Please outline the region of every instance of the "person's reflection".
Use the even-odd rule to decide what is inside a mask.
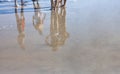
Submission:
[[[15,13],[17,25],[17,29],[19,34],[18,35],[17,40],[19,44],[22,49],[25,49],[24,41],[25,37],[25,32],[24,31],[25,27],[25,23],[24,10],[23,12],[24,8],[22,5],[21,10],[21,11],[22,12],[18,13],[18,9],[16,7],[15,9]]]
[[[38,34],[42,34],[43,26],[45,18],[45,14],[40,11],[40,7],[38,1],[37,2],[33,0],[34,11],[33,20],[33,25],[35,29],[40,33]]]
[[[46,42],[49,46],[53,48],[53,51],[55,51],[59,48],[57,47],[64,45],[65,42],[69,35],[67,31],[66,30],[66,11],[64,7],[62,8],[59,9],[61,10],[56,9],[55,12],[53,9],[51,13],[51,17],[50,32],[50,36],[49,34],[46,38]]]

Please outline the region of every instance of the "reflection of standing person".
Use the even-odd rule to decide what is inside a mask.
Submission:
[[[51,13],[51,17],[50,32],[50,36],[49,34],[46,38],[46,43],[53,48],[54,51],[58,49],[58,47],[64,45],[65,42],[69,35],[66,31],[66,18],[65,20],[66,16],[66,12],[65,8],[60,8],[60,12],[59,13],[57,8],[55,11],[53,9]]]
[[[25,47],[24,43],[25,35],[24,31],[25,25],[25,20],[24,16],[23,7],[21,8],[21,12],[19,16],[16,8],[15,9],[15,13],[17,25],[18,33],[19,33],[18,38],[18,42],[20,46],[20,47],[24,49]]]
[[[44,14],[41,12],[40,11],[39,7],[40,9],[38,1],[37,2],[36,4],[34,0],[33,2],[34,8],[35,15],[34,13],[33,20],[33,25],[37,31],[41,34],[42,34],[42,31],[45,18],[45,14]]]

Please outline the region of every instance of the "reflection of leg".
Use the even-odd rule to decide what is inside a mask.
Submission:
[[[17,8],[15,8],[15,13],[17,13]]]
[[[21,0],[21,4],[23,7],[24,3],[23,0]]]
[[[46,15],[47,14],[41,13],[40,14],[41,18],[39,19],[41,19],[41,23],[45,23],[44,22]]]
[[[24,33],[20,33],[18,36],[18,42],[21,48],[24,49],[25,49],[24,38],[25,40],[25,34]]]
[[[64,7],[66,4],[66,0],[64,0]]]
[[[38,0],[37,2],[33,1],[34,9],[40,8]]]
[[[62,2],[62,0],[56,0],[55,3],[55,7],[59,7],[59,6]]]
[[[51,9],[54,9],[55,7],[55,5],[54,0],[51,0]]]
[[[40,8],[38,0],[37,1],[37,8]]]
[[[64,0],[64,2],[61,7],[64,7],[66,4],[66,0]]]
[[[55,0],[55,7],[57,7],[58,1],[59,0]]]
[[[17,0],[14,0],[15,4],[15,7],[18,7],[19,6],[17,2]]]
[[[34,9],[36,9],[36,7],[34,1],[33,2]]]
[[[53,0],[51,0],[51,8],[53,8]]]

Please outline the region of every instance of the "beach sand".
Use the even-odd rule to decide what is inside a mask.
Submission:
[[[68,0],[65,8],[59,8],[59,10],[53,11],[50,10],[50,2],[47,0],[45,1],[39,1],[40,9],[34,9],[31,1],[24,3],[26,4],[23,8],[19,7],[16,10],[14,7],[14,3],[12,2],[1,2],[0,5],[0,74],[120,74],[120,5],[120,1],[118,0]]]

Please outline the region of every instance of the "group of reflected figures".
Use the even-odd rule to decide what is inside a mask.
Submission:
[[[49,19],[51,19],[50,23],[51,21],[50,26],[50,34],[46,36],[45,40],[46,44],[47,45],[51,47],[52,47],[53,51],[56,51],[60,45],[61,46],[64,45],[64,44],[66,40],[69,36],[69,34],[66,30],[66,11],[65,7],[61,7],[59,8],[54,9],[56,10],[51,10],[51,18]],[[25,29],[24,31],[25,27],[25,23],[24,10],[24,5],[21,5],[21,9],[20,13],[18,13],[18,9],[16,7],[15,9],[15,13],[17,25],[18,33],[18,42],[21,48],[24,49],[25,49],[25,42],[24,44],[25,36],[25,31],[24,33]],[[38,1],[33,1],[34,13],[33,19],[32,20],[34,28],[41,34],[42,34],[42,30],[43,28],[44,22],[46,15],[47,14],[42,13],[40,9],[40,5]]]

